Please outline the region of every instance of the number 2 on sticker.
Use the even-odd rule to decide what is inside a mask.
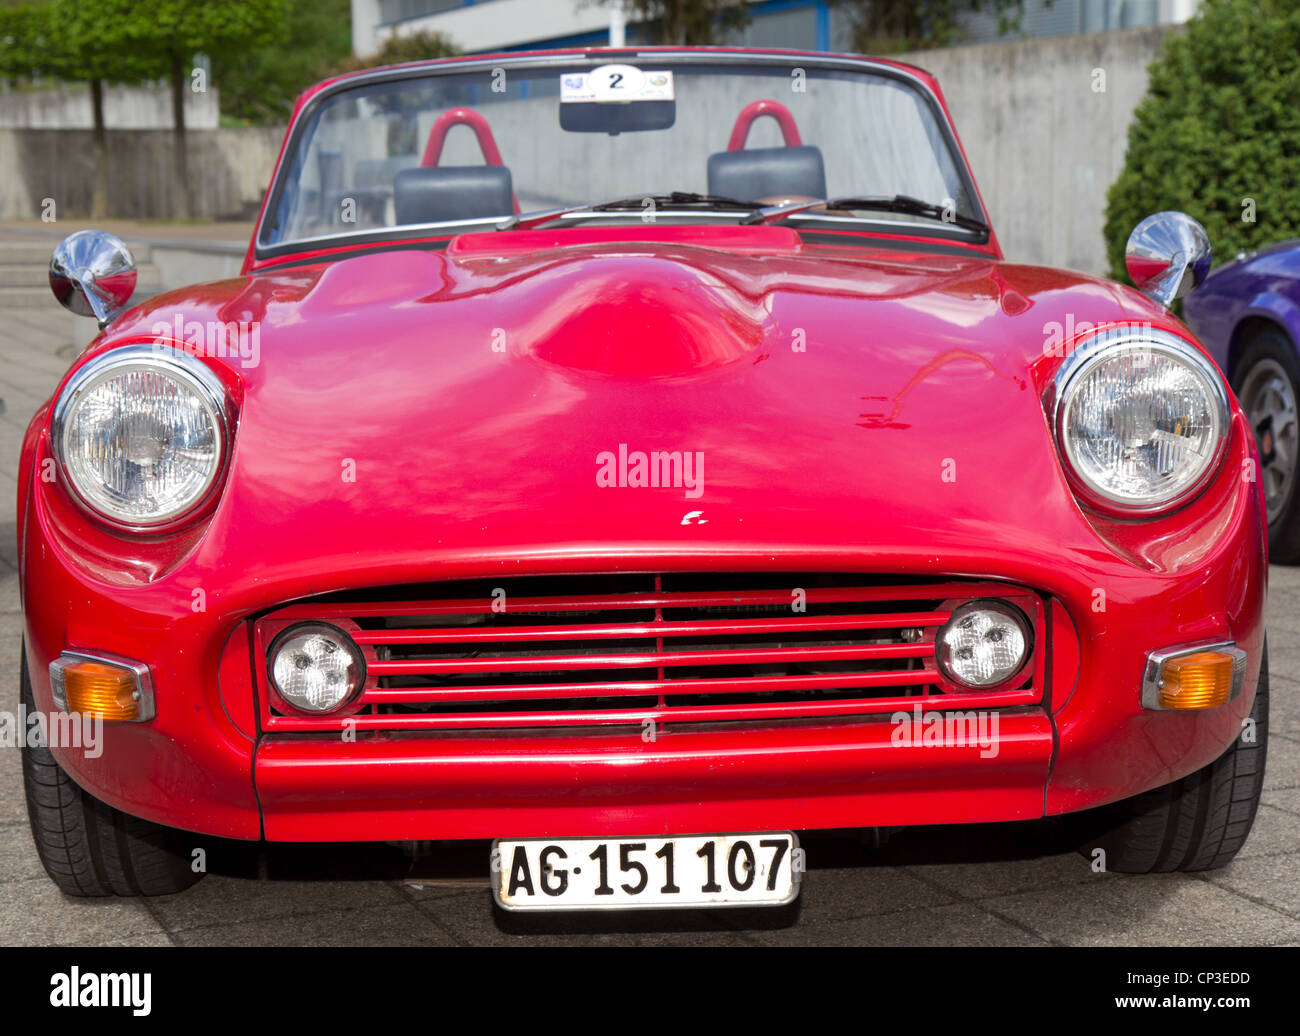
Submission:
[[[615,72],[610,75],[608,87],[610,89],[621,89],[623,84],[624,77],[624,73],[620,72]]]

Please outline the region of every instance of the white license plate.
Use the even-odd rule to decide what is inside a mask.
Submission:
[[[655,837],[497,840],[492,846],[493,892],[499,905],[508,910],[572,910],[781,905],[796,899],[803,867],[797,839],[792,832],[764,833]]]

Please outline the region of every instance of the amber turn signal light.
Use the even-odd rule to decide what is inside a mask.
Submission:
[[[1148,708],[1171,710],[1195,710],[1219,707],[1234,699],[1240,692],[1244,683],[1246,653],[1230,644],[1223,644],[1150,655],[1143,691],[1143,705]]]
[[[1163,668],[1159,692],[1159,703],[1168,709],[1190,709],[1216,707],[1230,701],[1234,661],[1231,657],[1220,652],[1199,652],[1166,662]]]
[[[143,666],[123,660],[92,657],[66,652],[50,665],[51,685],[55,704],[64,712],[86,716],[97,716],[105,721],[140,722],[153,718],[153,699],[147,669]]]

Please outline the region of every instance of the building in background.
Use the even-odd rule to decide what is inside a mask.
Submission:
[[[610,41],[611,6],[594,0],[351,0],[353,50],[360,56],[371,56],[390,33],[442,32],[467,53],[576,46],[604,46]],[[963,14],[964,42],[973,43],[1025,36],[1046,36],[1180,23],[1194,15],[1199,0],[1026,0],[1019,33],[999,35],[997,17]],[[753,5],[750,25],[724,40],[729,44],[759,47],[776,46],[825,51],[851,50],[848,15],[826,0],[766,0]],[[646,42],[639,26],[631,24],[626,27],[626,43]]]
[[[1019,33],[999,34],[996,16],[964,14],[961,18],[965,31],[965,43],[990,42],[1001,39],[1082,33],[1183,23],[1196,13],[1199,0],[1053,0],[1025,0]]]

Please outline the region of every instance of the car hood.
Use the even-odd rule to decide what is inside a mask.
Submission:
[[[198,333],[210,323],[247,324],[246,350],[210,360],[238,372],[242,397],[230,471],[206,549],[234,549],[256,515],[261,560],[319,561],[315,592],[348,584],[348,571],[390,568],[399,582],[413,558],[514,570],[530,556],[739,555],[807,559],[833,547],[940,569],[961,547],[1006,554],[1100,549],[1064,485],[1039,398],[1053,346],[1088,322],[1167,319],[1126,288],[1081,274],[1006,263],[976,254],[943,255],[807,246],[785,228],[746,228],[700,240],[615,240],[567,244],[556,234],[467,235],[444,250],[393,249],[168,292],[124,316],[110,337]]]

